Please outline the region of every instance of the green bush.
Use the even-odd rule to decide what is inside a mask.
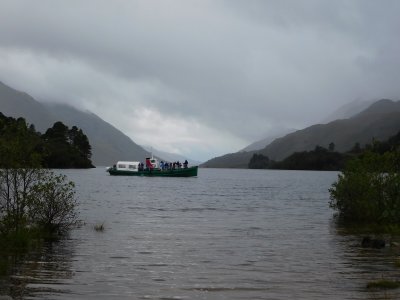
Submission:
[[[338,211],[339,218],[344,221],[360,223],[393,224],[400,224],[400,151],[387,152],[382,154],[367,151],[360,156],[349,161],[343,171],[338,177],[338,181],[333,184],[329,191],[331,200],[330,207]]]
[[[29,213],[29,219],[41,228],[51,233],[58,232],[63,232],[76,222],[77,217],[77,213],[75,209],[77,205],[74,188],[75,186],[73,182],[67,182],[67,177],[64,175],[54,175],[52,171],[47,171],[42,176],[37,184],[33,188],[30,202]]]
[[[63,232],[76,222],[77,216],[76,209],[77,203],[75,197],[74,183],[66,181],[66,176],[62,175],[56,175],[51,171],[47,169],[38,169],[34,168],[28,169],[18,168],[20,169],[0,169],[0,232],[3,236],[21,232],[28,228],[36,228],[44,231],[47,233]]]
[[[63,232],[76,222],[77,216],[75,209],[77,205],[75,197],[74,183],[66,181],[66,175],[55,175],[51,172],[46,172],[38,183],[33,187],[31,197],[29,214],[30,220],[36,224],[41,228],[51,233],[58,232]]]

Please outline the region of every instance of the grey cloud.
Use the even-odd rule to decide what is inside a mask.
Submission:
[[[331,111],[346,102],[358,98],[399,97],[398,76],[400,42],[397,37],[400,21],[396,14],[400,7],[399,1],[321,1],[317,0],[281,1],[117,1],[103,1],[3,1],[0,13],[0,49],[2,53],[23,53],[39,60],[29,75],[31,86],[25,82],[26,90],[40,92],[32,86],[41,79],[40,97],[60,101],[75,101],[92,108],[110,102],[133,108],[145,105],[175,118],[187,118],[221,132],[230,132],[240,140],[251,142],[273,126],[304,127],[320,120]],[[6,81],[13,67],[4,63],[0,73],[1,80]],[[57,73],[51,65],[60,67]]]

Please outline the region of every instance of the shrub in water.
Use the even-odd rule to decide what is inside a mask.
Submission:
[[[66,175],[55,175],[49,171],[42,176],[40,181],[33,188],[31,197],[29,215],[31,220],[45,230],[51,233],[58,232],[63,232],[76,222],[77,214],[75,209],[77,205],[75,197],[74,183],[66,181]]]
[[[343,172],[338,177],[338,181],[334,183],[330,189],[330,207],[338,211],[339,218],[345,221],[361,223],[366,223],[389,224],[400,223],[400,151],[387,152],[382,154],[367,151],[362,155],[348,162]]]
[[[19,168],[17,169],[6,169],[0,170],[0,234],[7,235],[14,232],[17,233],[26,229],[36,227],[51,233],[63,231],[67,229],[76,221],[77,215],[75,210],[77,205],[75,197],[74,184],[66,181],[66,176],[62,175],[55,175],[51,170],[34,168],[28,169]]]

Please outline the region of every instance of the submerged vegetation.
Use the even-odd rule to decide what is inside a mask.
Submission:
[[[99,232],[103,232],[105,229],[104,223],[100,223],[102,224],[96,224],[94,227],[95,231]]]

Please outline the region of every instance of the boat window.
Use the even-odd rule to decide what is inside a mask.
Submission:
[[[124,164],[118,164],[118,168],[126,168],[126,165]]]
[[[129,169],[137,170],[135,169],[137,169],[136,165],[129,165]]]

